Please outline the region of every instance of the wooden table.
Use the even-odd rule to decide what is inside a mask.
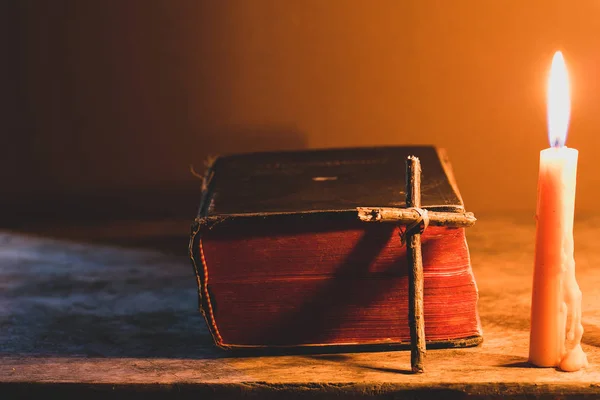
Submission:
[[[584,348],[591,362],[589,369],[569,374],[551,369],[532,368],[527,365],[529,309],[533,260],[534,216],[480,216],[477,225],[467,231],[473,265],[480,292],[480,309],[485,341],[479,348],[428,351],[425,375],[410,375],[409,351],[355,353],[247,354],[230,353],[215,349],[197,308],[195,281],[186,251],[189,221],[118,222],[84,226],[68,225],[28,227],[0,232],[0,398],[55,395],[92,398],[108,394],[118,398],[236,398],[242,396],[257,398],[325,398],[343,396],[362,398],[438,397],[463,397],[587,395],[600,394],[600,246],[596,242],[600,232],[600,216],[575,222],[577,274],[583,293]]]

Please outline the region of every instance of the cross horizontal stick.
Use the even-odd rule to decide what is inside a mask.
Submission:
[[[357,210],[359,219],[365,222],[393,222],[402,225],[408,225],[422,218],[417,211],[410,209],[383,207],[358,207]],[[429,225],[436,226],[461,227],[469,227],[475,224],[476,219],[473,213],[469,212],[452,212],[428,211]]]

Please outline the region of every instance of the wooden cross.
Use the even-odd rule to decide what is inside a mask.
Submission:
[[[465,212],[428,211],[421,209],[421,169],[420,160],[413,155],[406,158],[406,208],[386,207],[373,208],[369,207],[357,207],[358,216],[361,221],[395,222],[399,225],[405,225],[406,229],[402,234],[402,240],[407,244],[407,257],[410,270],[408,277],[409,285],[409,322],[411,341],[411,370],[415,373],[424,373],[424,360],[426,351],[423,309],[423,272],[421,238],[424,223],[434,226],[459,227],[470,227],[477,221],[473,213]]]
[[[408,275],[409,289],[409,322],[411,342],[411,369],[413,373],[423,373],[426,348],[424,325],[423,300],[423,289],[424,285],[422,252],[421,243],[421,223],[420,219],[416,224],[407,225],[405,236],[407,248],[407,256],[408,264],[411,268]],[[420,160],[414,156],[409,156],[406,161],[406,207],[420,210],[421,202],[421,167]],[[418,212],[421,218],[422,213]]]

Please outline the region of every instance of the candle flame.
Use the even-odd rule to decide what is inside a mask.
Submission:
[[[562,53],[558,50],[553,57],[548,83],[547,113],[548,127],[548,134],[551,147],[560,147],[565,146],[566,139],[570,117],[570,89],[568,73]]]

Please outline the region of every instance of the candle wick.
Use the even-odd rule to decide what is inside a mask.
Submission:
[[[552,145],[553,148],[557,148],[562,147],[562,145],[560,141],[561,140],[557,138]]]

